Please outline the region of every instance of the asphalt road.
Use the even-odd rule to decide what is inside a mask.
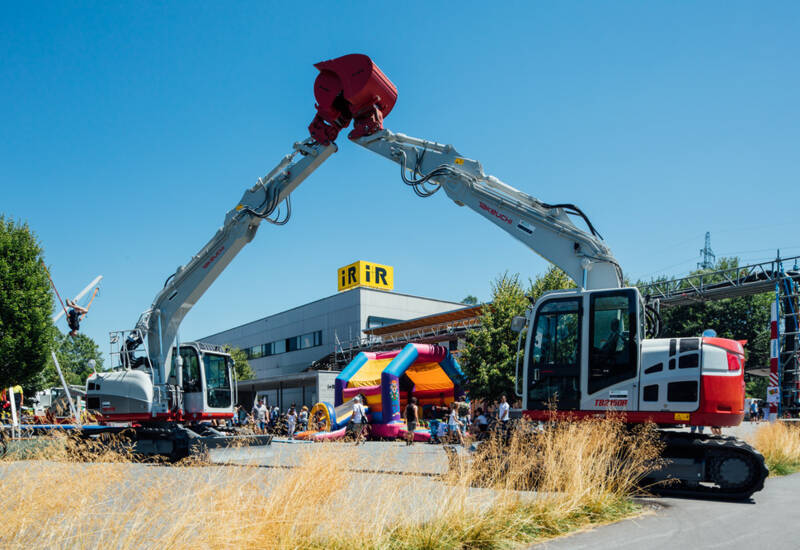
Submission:
[[[638,550],[670,550],[721,549],[730,550],[764,548],[800,549],[800,474],[766,479],[765,489],[755,494],[750,502],[738,503],[669,498],[640,499],[642,503],[653,509],[647,515],[594,529],[533,546],[537,550],[587,550],[591,549]]]

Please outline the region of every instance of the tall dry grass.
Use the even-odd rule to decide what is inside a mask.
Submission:
[[[758,428],[753,437],[753,444],[763,455],[771,474],[778,475],[786,475],[800,471],[800,426],[782,422],[765,424]]]
[[[99,448],[90,451],[65,441],[51,458],[39,454],[35,460],[7,460],[0,462],[4,498],[0,548],[244,548],[396,548],[400,549],[503,548],[526,544],[594,523],[612,521],[636,511],[629,496],[637,490],[636,483],[652,466],[659,450],[653,430],[646,428],[630,433],[619,420],[601,420],[578,423],[563,422],[531,436],[531,425],[513,432],[505,442],[499,437],[482,446],[479,453],[442,478],[355,472],[367,465],[375,470],[422,469],[415,461],[431,461],[431,453],[405,450],[400,444],[386,443],[382,454],[336,443],[287,447],[301,467],[278,470],[248,465],[170,467],[133,463],[130,456]]]

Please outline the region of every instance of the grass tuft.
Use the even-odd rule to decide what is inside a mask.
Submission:
[[[753,437],[753,444],[763,455],[771,475],[787,475],[800,471],[800,426],[783,422],[775,422],[773,423],[765,424],[758,428]]]
[[[87,448],[66,440],[26,460],[8,459],[0,462],[0,477],[6,495],[0,548],[97,548],[225,548],[328,549],[494,549],[519,547],[591,525],[610,522],[638,512],[630,496],[638,491],[637,483],[652,466],[660,451],[652,426],[629,431],[619,419],[557,423],[540,432],[528,424],[510,434],[506,442],[499,436],[482,446],[479,453],[442,478],[355,472],[366,460],[363,449],[337,443],[296,446],[290,452],[301,454],[298,468],[282,469],[189,462],[180,467],[135,463],[136,458],[113,444]],[[382,472],[396,466],[402,445],[387,443],[384,456],[369,459],[370,468]],[[408,453],[402,459],[409,470],[431,455]]]

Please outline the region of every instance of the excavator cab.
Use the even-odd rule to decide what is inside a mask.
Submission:
[[[220,347],[200,342],[196,343],[182,344],[180,348],[180,358],[177,362],[181,371],[179,378],[183,396],[183,407],[185,418],[191,420],[230,417],[235,403],[235,374],[231,357]]]
[[[636,407],[636,388],[640,360],[639,343],[642,339],[642,301],[637,288],[622,289],[590,291],[571,290],[548,293],[540,299],[530,313],[523,376],[523,405],[526,410],[546,411],[553,407],[559,410],[603,410],[612,407],[628,411]]]

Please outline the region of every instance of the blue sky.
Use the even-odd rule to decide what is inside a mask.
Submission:
[[[106,351],[108,330],[131,328],[168,276],[208,240],[245,190],[303,138],[314,112],[312,63],[354,52],[369,54],[399,89],[399,100],[385,123],[392,130],[455,145],[465,156],[482,161],[485,171],[547,202],[574,202],[587,212],[631,278],[683,274],[695,266],[707,230],[717,255],[737,255],[750,261],[772,258],[778,246],[786,256],[800,254],[798,172],[800,144],[800,3],[716,2],[330,3],[324,7],[291,7],[278,3],[83,3],[81,8],[33,3],[3,4],[0,16],[0,213],[29,222],[41,241],[58,286],[71,295],[100,273],[106,280],[83,329]],[[394,265],[396,291],[455,300],[471,294],[487,300],[490,281],[505,270],[532,277],[547,268],[544,261],[496,227],[441,195],[421,200],[401,183],[396,166],[341,138],[339,151],[293,194],[293,219],[286,227],[265,226],[184,320],[182,339],[196,338],[335,293],[335,268],[359,259]]]

